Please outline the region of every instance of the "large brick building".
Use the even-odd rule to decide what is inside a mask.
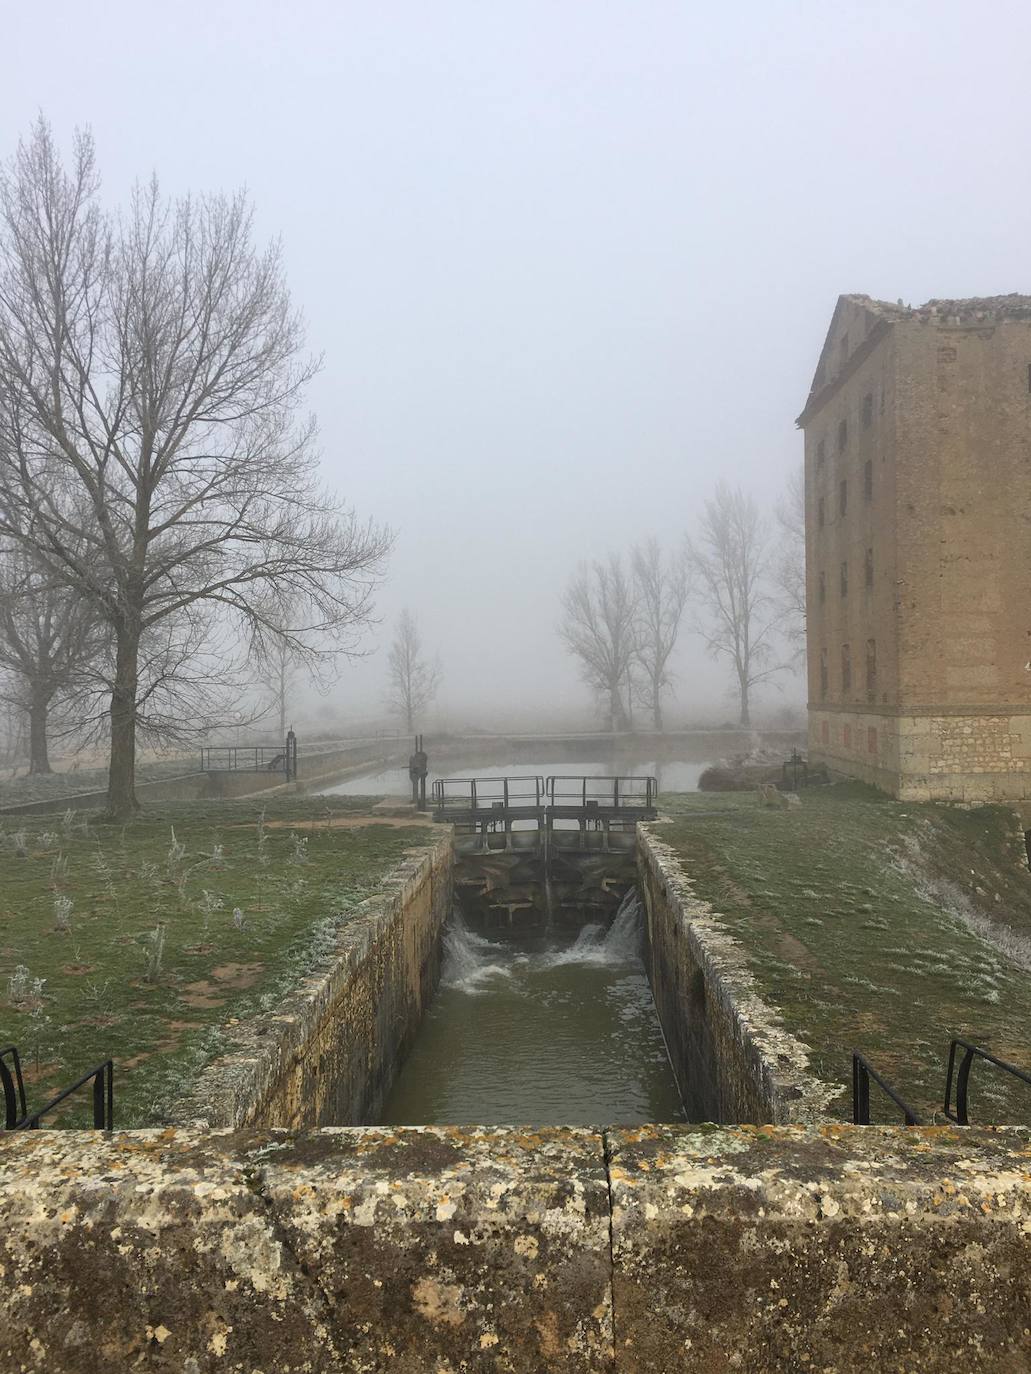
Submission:
[[[800,423],[805,433],[809,757],[905,798],[1031,799],[1031,295],[930,302],[916,309],[849,295],[839,298]]]

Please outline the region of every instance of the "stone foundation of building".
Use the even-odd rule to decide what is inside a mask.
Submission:
[[[823,764],[837,774],[865,781],[900,799],[918,801],[941,800],[975,804],[1031,800],[1031,712],[987,714],[955,710],[944,713],[892,714],[814,707],[809,710],[809,764]]]

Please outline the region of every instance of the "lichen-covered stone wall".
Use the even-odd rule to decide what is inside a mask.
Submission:
[[[412,850],[407,860],[384,880],[379,891],[339,928],[334,946],[274,1011],[235,1026],[230,1050],[203,1071],[176,1114],[177,1123],[203,1121],[214,1127],[356,1125],[377,1121],[384,1100],[410,1048],[439,977],[441,931],[452,904],[453,858],[450,830],[442,830],[440,838],[428,847]]]
[[[662,822],[638,827],[638,873],[646,911],[646,957],[653,996],[689,1120],[725,1122],[818,1122],[826,1116],[826,1104],[840,1089],[821,1082],[810,1070],[807,1048],[784,1028],[776,1011],[759,996],[741,948],[720,924],[709,905],[696,896],[676,854],[661,841]]]
[[[830,1127],[644,1127],[633,1130],[381,1128],[285,1132],[46,1132],[0,1136],[0,1373],[97,1374],[98,1370],[146,1369],[157,1374],[459,1374],[534,1374],[811,1371],[954,1374],[957,1369],[1015,1374],[1031,1364],[1031,1135],[1028,1131]]]

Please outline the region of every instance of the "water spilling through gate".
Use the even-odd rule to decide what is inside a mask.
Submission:
[[[441,986],[383,1112],[384,1124],[590,1124],[680,1120],[684,1117],[640,955],[642,936],[640,899],[631,889],[610,923],[590,922],[576,933],[559,927],[527,938],[473,932],[456,910],[445,932]]]

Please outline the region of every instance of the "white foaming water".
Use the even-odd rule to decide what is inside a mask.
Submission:
[[[528,955],[476,934],[466,926],[457,909],[443,934],[444,956],[442,983],[471,994],[481,994],[493,978],[510,978],[516,966],[532,970],[544,970],[571,965],[617,966],[639,961],[641,954],[641,903],[637,894],[632,888],[624,898],[608,930],[600,923],[591,923],[583,927],[572,944],[563,949]]]
[[[444,985],[475,994],[483,992],[485,983],[495,977],[511,977],[511,968],[496,962],[500,947],[470,930],[465,924],[460,913],[456,909],[443,933],[443,960],[441,980]]]
[[[583,928],[572,945],[565,950],[541,956],[542,967],[550,967],[580,963],[599,965],[621,965],[639,960],[641,953],[641,902],[635,890],[631,888],[624,897],[607,932],[600,923],[591,923]]]

